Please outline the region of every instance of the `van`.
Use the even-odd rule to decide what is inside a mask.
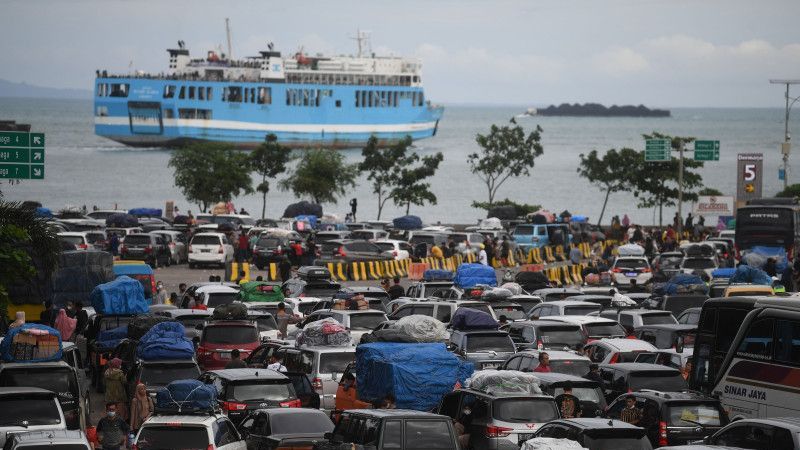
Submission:
[[[568,224],[521,224],[516,226],[512,233],[513,238],[521,250],[525,253],[534,248],[541,248],[545,246],[558,244],[566,246],[571,242],[572,234],[571,236]]]
[[[321,408],[332,411],[335,407],[335,399],[340,375],[345,371],[349,364],[355,362],[355,347],[338,347],[304,346],[300,348],[285,347],[278,350],[277,354],[282,356],[283,365],[291,372],[299,372],[304,373],[309,377],[316,392],[322,396]]]

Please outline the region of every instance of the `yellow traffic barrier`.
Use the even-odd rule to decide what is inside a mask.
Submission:
[[[239,282],[243,280],[245,282],[250,281],[250,276],[249,263],[245,262],[241,263],[234,261],[231,264],[231,276],[230,281],[235,282]]]
[[[405,277],[406,275],[402,269],[403,261],[399,260],[394,260],[396,261],[392,261],[392,264],[397,277]]]
[[[278,263],[269,263],[268,272],[268,277],[270,281],[276,281],[278,278],[277,273],[278,275],[277,264]]]
[[[374,279],[379,279],[379,275],[377,273],[375,266],[375,262],[371,261],[369,261],[367,265],[369,271],[368,273],[371,279],[376,280]]]
[[[238,266],[238,262],[234,261],[232,263],[231,261],[231,266],[230,281],[234,282],[238,279],[239,273]]]
[[[569,267],[567,266],[562,266],[561,269],[562,275],[564,282],[565,285],[572,285],[573,281],[570,275]]]
[[[550,246],[546,246],[545,248],[544,246],[545,252],[545,258],[547,262],[551,263],[555,262],[555,258],[554,258],[552,249]]]
[[[571,267],[570,265],[572,278],[576,283],[577,284],[582,284],[583,282],[582,273],[582,269],[581,265],[572,265]]]
[[[360,281],[362,280],[361,275],[359,271],[359,267],[357,262],[353,262],[352,264],[352,268],[351,277],[353,281]]]

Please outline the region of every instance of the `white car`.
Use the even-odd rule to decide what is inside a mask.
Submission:
[[[286,297],[283,301],[286,305],[290,307],[299,318],[303,318],[307,315],[314,311],[314,305],[323,300],[322,298],[314,297]]]
[[[588,343],[584,348],[584,354],[594,363],[612,364],[616,363],[635,362],[638,355],[644,353],[650,353],[654,354],[659,351],[656,347],[645,341],[637,339],[615,338],[609,339],[601,339]]]
[[[547,320],[577,324],[581,326],[585,336],[590,340],[606,338],[623,338],[627,336],[627,332],[617,321],[600,317],[590,316],[548,316]]]
[[[62,233],[57,233],[58,239],[65,242],[74,245],[76,250],[93,250],[94,246],[90,242],[85,232],[60,232]]]
[[[399,260],[408,259],[413,251],[413,249],[411,245],[405,241],[388,239],[379,239],[372,242],[376,245],[385,253],[390,253],[395,260]]]
[[[141,426],[133,442],[135,448],[145,449],[168,448],[175,448],[178,444],[183,448],[226,450],[247,450],[247,445],[228,416],[218,413],[206,415],[154,415],[148,418]]]
[[[234,248],[228,241],[227,237],[222,233],[198,233],[192,239],[189,245],[188,254],[189,267],[193,268],[201,264],[216,264],[223,266],[234,259]]]
[[[615,284],[620,287],[627,287],[631,285],[631,280],[636,280],[636,284],[641,286],[649,282],[653,276],[650,265],[646,257],[642,256],[621,256],[616,258],[611,270]]]
[[[536,319],[544,317],[550,318],[550,316],[582,316],[587,315],[593,312],[599,312],[603,306],[597,303],[569,300],[557,300],[559,301],[544,302],[538,304],[531,309],[528,317],[532,319]]]
[[[547,353],[550,358],[550,367],[552,372],[568,374],[583,377],[589,372],[591,361],[587,357],[572,351],[558,350],[553,350],[549,349],[545,350],[532,349],[518,352],[512,356],[501,366],[502,370],[533,371],[539,364],[538,360],[541,352]]]
[[[350,239],[361,239],[371,241],[388,238],[389,233],[384,230],[366,229],[361,230],[354,230],[351,234]]]
[[[200,287],[195,292],[195,297],[199,303],[209,308],[213,308],[232,303],[238,299],[239,289],[230,286],[218,284],[213,284]]]
[[[682,260],[680,268],[683,273],[688,274],[703,272],[711,279],[713,271],[718,268],[718,264],[716,258],[712,257],[686,257]]]

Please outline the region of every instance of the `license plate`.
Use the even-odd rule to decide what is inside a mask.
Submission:
[[[201,251],[200,249],[201,253],[210,253],[210,250],[206,249],[201,249]]]
[[[220,359],[231,359],[231,353],[229,352],[218,352]]]
[[[499,363],[484,363],[482,366],[483,369],[496,369],[498,366],[499,368]]]
[[[628,277],[636,277],[638,274],[635,272],[628,272],[624,274]]]

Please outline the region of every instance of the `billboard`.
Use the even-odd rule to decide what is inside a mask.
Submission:
[[[742,205],[748,200],[762,197],[763,171],[763,153],[740,153],[737,158],[738,162],[737,169],[737,194],[736,196],[737,204]]]
[[[731,196],[699,196],[698,202],[694,203],[693,212],[695,216],[734,216],[734,198]]]

